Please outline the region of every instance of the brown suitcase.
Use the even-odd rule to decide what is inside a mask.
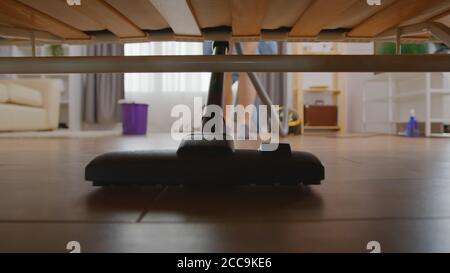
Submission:
[[[305,126],[338,126],[338,106],[318,105],[305,105],[304,114],[305,122]]]

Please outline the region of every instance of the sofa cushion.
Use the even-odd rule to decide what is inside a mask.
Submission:
[[[8,84],[9,103],[22,105],[35,107],[39,107],[43,106],[43,100],[42,96],[40,92],[31,88],[22,85],[14,84]]]
[[[9,98],[8,94],[8,90],[6,85],[0,83],[0,103],[7,103]]]
[[[4,104],[0,103],[0,132],[9,131],[24,131],[45,130],[49,129],[47,125],[46,118],[46,113],[45,109],[41,108],[25,106],[18,105],[12,104]]]

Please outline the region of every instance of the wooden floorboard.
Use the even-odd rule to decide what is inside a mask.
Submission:
[[[28,251],[45,252],[66,252],[66,243],[75,239],[81,243],[81,252],[181,252],[185,253],[208,252],[313,252],[367,252],[366,247],[368,242],[377,240],[381,243],[383,252],[450,252],[450,220],[385,220],[383,221],[348,221],[326,222],[258,223],[194,223],[126,224],[114,223],[110,224],[62,223],[40,223],[34,224],[18,223],[0,224],[0,234],[7,234],[0,237],[0,252],[24,252]]]
[[[322,160],[326,168],[326,179],[322,186],[293,188],[275,187],[247,187],[231,190],[215,190],[195,191],[177,187],[144,187],[99,189],[84,181],[84,166],[97,155],[109,151],[176,148],[178,144],[167,135],[152,135],[148,137],[81,139],[0,139],[0,252],[14,251],[65,252],[65,242],[75,240],[80,241],[86,252],[142,252],[251,251],[300,252],[349,251],[364,252],[366,242],[373,240],[381,241],[386,251],[430,251],[435,252],[450,251],[450,198],[450,141],[443,139],[413,139],[386,136],[350,137],[317,136],[291,137],[286,139],[295,149],[312,152]],[[240,146],[257,146],[249,143]]]

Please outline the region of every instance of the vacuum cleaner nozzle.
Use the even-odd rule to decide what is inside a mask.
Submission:
[[[279,184],[284,185],[297,185],[301,183],[308,185],[319,185],[325,176],[324,168],[320,161],[312,154],[303,152],[292,152],[289,144],[280,144],[276,151],[265,151],[263,147],[258,150],[234,150],[233,141],[218,140],[212,141],[202,139],[197,141],[190,136],[182,141],[177,151],[145,151],[109,153],[95,158],[86,168],[86,180],[93,182],[95,186],[121,185],[161,185],[212,186],[269,185]]]

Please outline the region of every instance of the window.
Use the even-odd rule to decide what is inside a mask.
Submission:
[[[185,92],[190,93],[207,92],[209,85],[210,73],[129,73],[125,75],[125,93],[144,93],[151,92],[155,93],[164,92]],[[129,44],[125,45],[125,56],[160,55],[203,55],[203,43],[175,42],[152,42],[150,43]]]

